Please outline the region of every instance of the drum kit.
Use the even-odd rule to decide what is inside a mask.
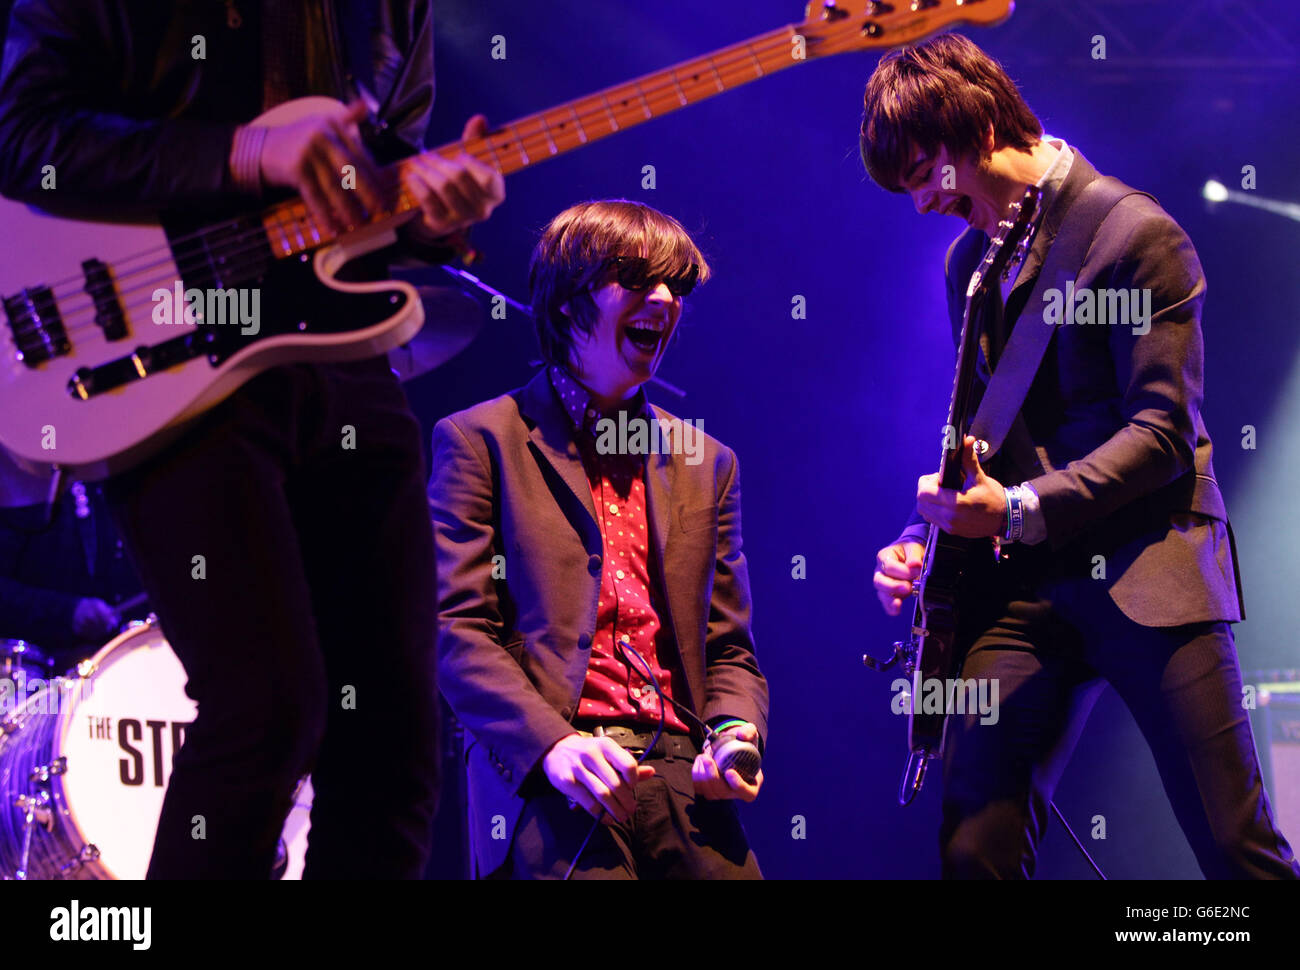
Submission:
[[[146,873],[173,757],[195,715],[195,703],[184,693],[185,671],[152,616],[144,622],[133,622],[91,657],[63,675],[52,676],[52,664],[38,648],[20,639],[0,641],[0,879],[143,879]],[[312,794],[308,777],[301,780],[281,838],[273,877],[300,879],[306,850]]]

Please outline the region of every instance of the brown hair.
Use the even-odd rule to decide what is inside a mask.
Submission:
[[[676,219],[641,203],[620,199],[581,202],[558,214],[544,230],[534,250],[528,271],[533,314],[542,357],[549,363],[571,367],[574,328],[590,336],[597,312],[590,290],[612,278],[608,268],[610,256],[646,257],[650,274],[662,278],[686,273],[692,264],[699,266],[697,283],[704,283],[711,274],[706,260],[683,226]]]
[[[861,156],[868,173],[879,186],[893,192],[904,192],[904,178],[917,147],[931,157],[943,144],[956,159],[980,154],[987,130],[992,127],[996,146],[1028,150],[1042,137],[1042,126],[1000,64],[964,36],[945,33],[924,43],[887,52],[881,59],[868,82],[864,98],[864,115],[860,131]]]

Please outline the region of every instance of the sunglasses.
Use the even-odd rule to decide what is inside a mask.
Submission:
[[[622,288],[632,291],[644,291],[661,280],[675,297],[683,297],[689,294],[696,284],[699,274],[699,265],[692,263],[685,273],[667,277],[652,276],[649,271],[649,260],[642,257],[613,256],[606,259],[603,266],[604,272],[614,268],[616,280]]]

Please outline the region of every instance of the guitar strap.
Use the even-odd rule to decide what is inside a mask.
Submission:
[[[1048,253],[1032,291],[1000,357],[970,427],[969,434],[988,443],[989,449],[979,458],[984,465],[998,451],[1015,421],[1057,326],[1046,322],[1039,311],[1044,292],[1053,287],[1064,293],[1066,281],[1076,279],[1098,230],[1109,212],[1123,199],[1131,195],[1150,195],[1130,188],[1114,177],[1101,176],[1086,186],[1056,225],[1048,212],[1039,231],[1048,233]]]

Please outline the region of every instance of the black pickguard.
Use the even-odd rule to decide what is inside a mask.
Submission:
[[[250,346],[277,336],[343,334],[369,328],[399,313],[408,301],[405,292],[396,286],[372,292],[352,293],[333,289],[318,280],[310,254],[278,260],[272,258],[259,222],[251,218],[233,220],[199,232],[168,232],[184,290],[234,289],[239,293],[231,320],[184,327],[168,338],[168,327],[150,328],[148,335],[122,334],[122,354],[96,366],[80,368],[68,382],[68,393],[86,400],[201,357],[214,369]],[[347,281],[387,279],[384,258],[373,253],[345,265],[338,278]],[[237,308],[242,301],[253,310],[251,293],[256,290],[256,326],[242,324]]]
[[[261,323],[257,334],[243,335],[238,327],[227,324],[213,329],[235,332],[218,337],[223,359],[257,340],[288,334],[336,334],[365,329],[397,313],[407,300],[400,289],[360,294],[339,292],[320,282],[314,270],[311,253],[280,259],[273,258],[258,216],[250,215],[196,231],[167,227],[167,234],[185,287],[203,289],[223,287],[259,288]],[[383,280],[387,278],[384,258],[372,253],[348,263],[338,275],[342,281]]]

